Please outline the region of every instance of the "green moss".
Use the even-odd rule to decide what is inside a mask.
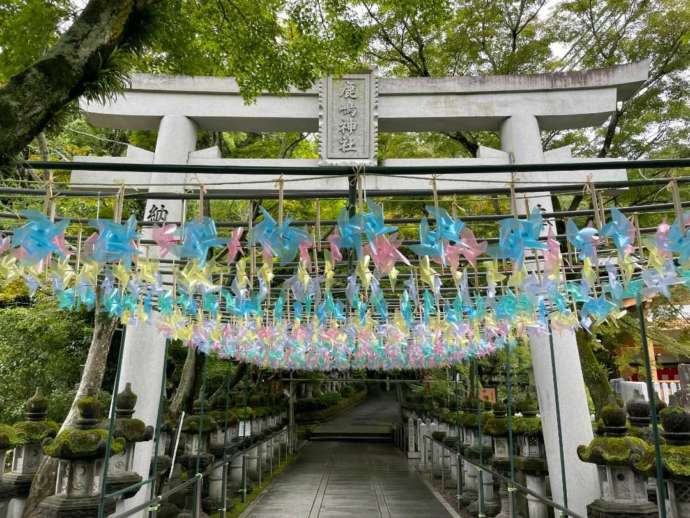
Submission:
[[[45,439],[55,437],[59,429],[58,423],[48,420],[43,421],[23,421],[15,424],[14,429],[16,433],[16,444],[20,445],[32,443],[40,443]]]
[[[578,456],[582,461],[602,465],[631,465],[639,459],[643,459],[653,452],[652,447],[643,440],[636,437],[628,436],[622,437],[595,437],[588,446],[580,445],[577,450]]]
[[[202,433],[213,432],[219,427],[216,422],[210,415],[204,414],[206,415],[191,415],[185,418],[182,428],[182,431],[186,433],[197,433],[201,430]]]
[[[671,475],[675,478],[682,478],[690,480],[690,445],[684,445],[680,446],[674,445],[662,445],[662,452],[663,464],[667,473]]]
[[[220,425],[224,425],[226,421],[226,414],[224,410],[219,410],[209,413],[216,421]],[[229,409],[227,412],[227,424],[230,425],[238,423],[238,417],[233,410]]]
[[[515,458],[515,466],[517,469],[526,473],[535,474],[546,474],[548,471],[546,464],[545,459],[534,457],[523,457],[519,456]]]
[[[115,424],[114,433],[114,437],[119,437],[124,439],[128,442],[137,442],[149,440],[152,434],[152,428],[147,426],[142,420],[130,418],[117,418]]]
[[[487,419],[493,415],[489,412],[483,412],[479,414],[475,412],[468,413],[466,412],[462,414],[460,420],[462,425],[466,428],[478,428],[481,422],[482,426],[483,426]]]
[[[492,415],[487,418],[485,426],[485,431],[488,435],[497,436],[506,436],[508,433],[508,419],[504,417],[497,417]]]
[[[531,436],[541,435],[542,431],[541,421],[540,417],[535,416],[533,417],[514,417],[513,422],[513,433]]]
[[[17,435],[15,430],[12,426],[0,424],[0,450],[7,450],[12,448],[16,445],[17,441]]]
[[[46,455],[53,457],[67,460],[80,459],[93,459],[103,457],[105,453],[108,436],[108,431],[101,428],[96,428],[85,430],[68,428],[60,433],[57,437],[46,442],[42,449]],[[125,441],[121,438],[116,438],[112,440],[111,451],[111,455],[115,455],[121,453],[124,449]]]
[[[606,427],[622,427],[626,426],[627,417],[625,411],[617,405],[606,405],[601,411],[600,417]]]
[[[77,405],[79,413],[79,416],[85,419],[92,419],[100,417],[100,401],[96,397],[84,396],[77,401]]]
[[[250,407],[239,407],[237,408],[233,408],[232,411],[237,417],[240,420],[247,420],[251,419],[254,415],[254,410]]]

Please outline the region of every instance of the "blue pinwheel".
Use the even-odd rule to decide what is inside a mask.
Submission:
[[[422,218],[419,229],[420,244],[410,245],[410,249],[419,256],[427,256],[440,259],[445,261],[444,245],[437,232],[431,230],[427,218]]]
[[[20,212],[30,221],[16,230],[12,238],[11,247],[16,248],[21,247],[25,253],[21,258],[21,262],[28,264],[35,264],[46,258],[50,253],[56,253],[63,257],[66,255],[60,244],[63,239],[64,232],[69,224],[69,220],[62,220],[56,223],[51,222],[46,216],[35,210],[30,209]]]
[[[250,237],[250,243],[254,244],[259,243],[274,256],[279,258],[281,266],[294,260],[298,252],[300,243],[311,242],[311,237],[303,230],[290,227],[291,219],[286,217],[282,224],[278,225],[271,215],[261,206],[264,219],[253,228]]]
[[[365,233],[373,252],[376,253],[376,248],[375,243],[377,237],[397,231],[397,227],[393,226],[386,226],[384,218],[383,205],[369,201],[368,204],[369,212],[365,214],[361,217]]]
[[[612,239],[616,247],[621,255],[625,255],[630,252],[635,235],[635,230],[632,224],[618,208],[612,208],[611,213],[612,217],[611,221],[604,225],[601,230],[601,236]]]
[[[690,260],[690,228],[686,229],[681,229],[681,223],[677,219],[668,231],[668,244],[669,250],[679,255],[679,260],[682,265]]]
[[[204,266],[210,249],[214,247],[224,247],[227,241],[218,237],[215,223],[211,218],[205,217],[200,221],[193,221],[187,222],[182,230],[181,244],[175,247],[176,254],[181,258],[196,259],[200,267]]]
[[[433,206],[426,206],[426,211],[436,220],[436,233],[440,238],[445,239],[453,243],[457,243],[461,240],[460,233],[464,227],[464,223],[460,219],[456,219],[451,216],[448,211],[442,208],[437,208]]]
[[[126,223],[120,224],[107,220],[93,220],[89,224],[98,229],[98,235],[93,244],[92,258],[99,263],[112,263],[120,261],[127,266],[131,265],[134,255],[138,252],[135,243],[141,236],[136,232],[137,222],[135,216],[130,216]]]
[[[599,323],[606,319],[613,311],[617,309],[617,305],[611,302],[601,295],[599,298],[589,298],[583,305],[580,311],[580,321],[584,329],[590,331],[591,326]]]
[[[660,272],[655,269],[648,269],[642,272],[642,279],[646,287],[646,293],[653,295],[659,293],[663,294],[669,301],[672,297],[670,290],[671,286],[686,283],[682,277],[679,277],[672,261],[668,260],[664,264]]]
[[[359,215],[349,216],[346,208],[342,208],[337,217],[337,227],[339,236],[339,248],[344,249],[351,249],[355,251],[358,259],[361,258],[362,250],[361,238],[362,226],[362,219]]]
[[[515,218],[508,218],[504,219],[499,222],[499,238],[498,245],[491,247],[490,254],[499,259],[509,259],[519,266],[523,263],[525,249],[547,249],[546,243],[540,241],[540,235],[543,224],[543,220],[539,208],[535,207],[532,211],[527,219],[522,220]]]
[[[589,225],[579,230],[571,218],[567,220],[566,227],[566,236],[568,241],[578,252],[579,258],[583,260],[588,257],[595,265],[597,258],[597,247],[599,243],[599,238],[597,229]]]

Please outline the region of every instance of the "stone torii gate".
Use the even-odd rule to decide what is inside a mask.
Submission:
[[[136,75],[130,87],[112,103],[81,102],[88,121],[99,127],[159,130],[154,153],[129,145],[126,157],[85,157],[95,162],[209,165],[268,165],[283,167],[333,165],[373,165],[377,163],[377,132],[400,132],[486,130],[500,133],[501,150],[481,147],[476,158],[414,159],[387,159],[380,163],[385,166],[547,163],[597,160],[572,157],[569,147],[543,151],[540,131],[591,127],[603,124],[620,102],[630,97],[648,77],[647,61],[597,70],[539,75],[435,78],[378,78],[369,73],[324,79],[314,88],[281,96],[263,94],[252,104],[245,104],[233,78]],[[558,380],[569,508],[585,516],[587,504],[599,496],[595,467],[579,461],[575,448],[592,440],[592,430],[574,331],[554,332],[556,376]],[[222,159],[217,148],[196,150],[197,130],[266,132],[275,131],[319,132],[320,159]],[[135,416],[149,423],[156,421],[160,376],[164,367],[164,340],[152,324],[129,329],[125,339],[121,383],[130,382],[139,399]],[[209,190],[256,190],[254,185],[230,185],[248,178],[244,175],[224,175],[74,171],[71,178],[73,188],[90,188],[94,183],[105,193],[104,182],[116,190],[122,184],[146,184],[150,192],[182,192],[185,185],[205,184]],[[548,336],[530,335],[534,375],[541,413],[552,492],[555,502],[563,502],[555,399]],[[590,173],[595,181],[626,180],[625,170],[522,173],[517,178],[535,183],[586,182]],[[380,176],[366,178],[368,191],[429,189],[431,174],[419,180]],[[148,200],[145,214],[148,220],[181,221],[182,201]],[[290,185],[292,191],[347,191],[346,177],[304,180]],[[487,176],[449,174],[438,178],[439,190],[473,188]],[[137,444],[135,470],[147,478],[152,442]],[[538,205],[549,213],[553,209],[547,191],[518,204],[520,209]],[[132,507],[145,500],[144,490],[126,503]],[[490,179],[511,182],[510,173],[491,175]]]

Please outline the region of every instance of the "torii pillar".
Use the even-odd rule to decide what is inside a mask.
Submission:
[[[577,445],[589,444],[593,437],[592,428],[575,332],[571,330],[563,331],[552,329],[559,402],[562,439],[568,498],[568,508],[584,516],[588,513],[585,507],[599,496],[598,478],[595,466],[581,462],[577,455]],[[533,370],[542,423],[552,497],[557,503],[564,504],[558,426],[556,410],[556,398],[551,359],[550,339],[547,333],[529,332],[529,339]],[[517,112],[500,125],[501,148],[510,154],[514,163],[540,163],[545,161],[541,140],[539,122],[536,116],[528,112]],[[522,212],[537,206],[544,211],[552,212],[552,203],[549,193],[518,199],[518,210]],[[522,179],[533,181],[545,181],[544,173],[528,173],[521,175]]]
[[[138,403],[135,410],[135,416],[150,425],[155,426],[159,408],[162,374],[165,370],[165,338],[157,329],[158,312],[152,312],[153,321],[150,325],[127,326],[125,338],[118,392],[123,390],[126,383],[131,383],[133,392],[138,395]],[[197,131],[195,123],[187,117],[178,115],[165,115],[160,120],[155,151],[152,158],[154,164],[186,164],[196,147]],[[149,192],[183,192],[184,175],[176,175],[168,173],[152,173],[150,177]],[[148,478],[154,447],[154,440],[136,443],[134,457],[133,470],[141,475],[144,479]],[[182,202],[178,200],[162,200],[148,199],[145,214],[149,215],[154,205],[159,207],[164,203],[168,221],[182,221]],[[146,485],[142,487],[134,497],[119,501],[117,511],[120,512],[140,505],[149,499],[150,486]],[[151,227],[144,229],[143,239],[152,240]],[[158,250],[153,246],[149,251],[150,257],[157,257]]]

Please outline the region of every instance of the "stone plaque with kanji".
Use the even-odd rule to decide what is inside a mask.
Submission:
[[[366,74],[349,74],[338,78],[330,77],[322,81],[320,91],[320,145],[321,163],[325,165],[376,165],[376,80],[371,74]]]

